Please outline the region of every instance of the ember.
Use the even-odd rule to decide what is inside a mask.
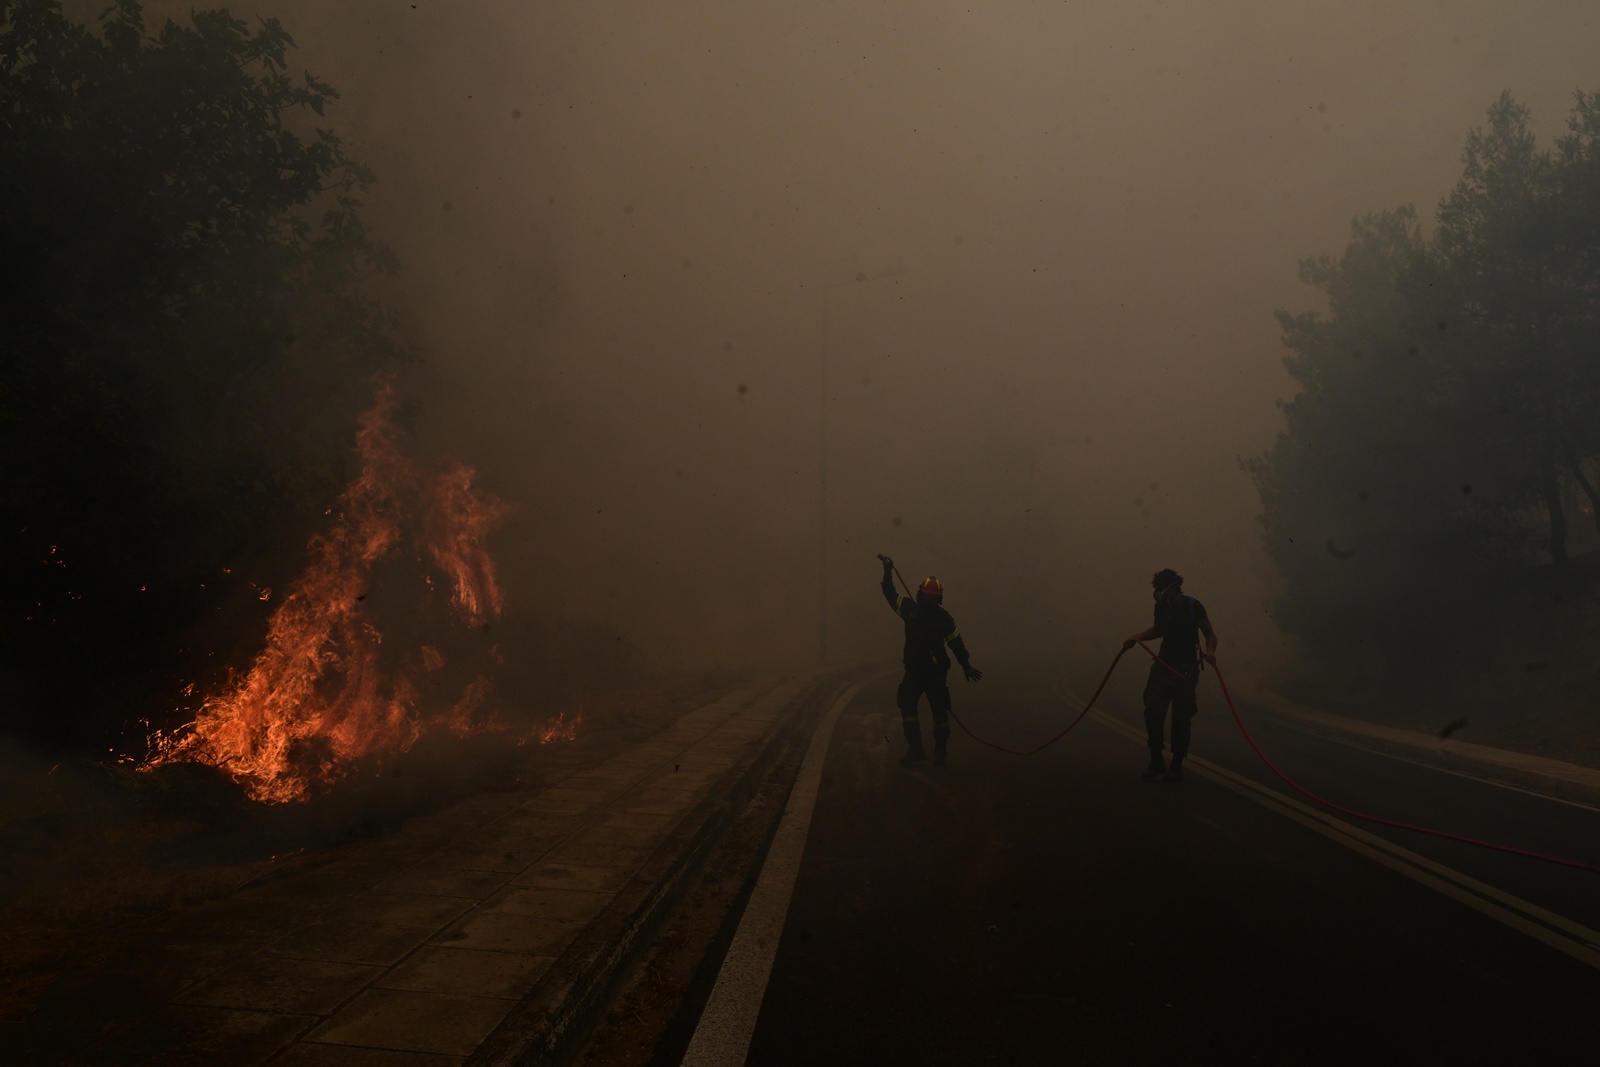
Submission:
[[[569,718],[565,712],[560,712],[553,718],[546,721],[539,731],[540,744],[548,744],[554,742],[575,740],[582,720],[582,713],[576,713]]]
[[[464,685],[454,703],[436,698],[447,657],[438,647],[449,634],[424,634],[425,623],[473,637],[501,614],[502,596],[485,542],[506,511],[504,504],[474,485],[475,470],[458,462],[440,471],[426,469],[401,452],[394,416],[399,402],[392,385],[384,384],[359,424],[356,447],[362,470],[329,510],[329,528],[308,542],[309,564],[272,613],[265,646],[232,691],[206,699],[193,722],[169,734],[156,733],[146,768],[176,761],[197,761],[216,766],[242,784],[252,798],[272,804],[300,799],[347,776],[358,764],[405,752],[424,734],[435,731],[464,734],[494,727],[483,711],[492,687],[486,672]],[[387,636],[366,597],[379,589],[395,623]],[[436,605],[435,587],[448,590],[448,605]],[[422,699],[424,675],[431,698]]]

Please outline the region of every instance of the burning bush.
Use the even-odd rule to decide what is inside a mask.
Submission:
[[[399,399],[387,382],[360,420],[356,446],[361,471],[328,511],[328,527],[308,543],[309,563],[271,615],[266,642],[249,670],[222,694],[205,699],[194,721],[171,734],[157,733],[147,767],[186,759],[213,765],[235,779],[258,801],[279,802],[300,799],[346,776],[355,767],[405,752],[428,731],[467,733],[491,727],[489,672],[500,653],[486,635],[502,611],[502,594],[486,541],[506,511],[503,503],[476,486],[473,468],[458,462],[434,469],[412,460],[402,451],[394,416]]]

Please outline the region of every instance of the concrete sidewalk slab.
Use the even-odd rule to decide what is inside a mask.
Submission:
[[[694,710],[635,746],[542,788],[472,797],[320,868],[249,888],[186,916],[152,953],[95,982],[145,984],[153,997],[116,1026],[79,1035],[83,1047],[62,1051],[53,1062],[96,1064],[381,1065],[537,1062],[571,1048],[680,885],[791,730],[803,729],[835,685],[824,675],[808,675],[731,693]],[[84,1009],[98,1023],[126,1005],[110,1001]],[[145,964],[160,969],[162,982],[149,982]]]
[[[1566,762],[1359,720],[1302,705],[1271,691],[1258,688],[1240,694],[1263,711],[1309,732],[1385,754],[1553,798],[1600,808],[1600,770]]]
[[[612,895],[602,911],[588,922],[532,990],[467,1060],[468,1067],[509,1067],[513,1064],[563,1063],[568,1060],[604,1007],[605,1000],[714,843],[755,790],[787,737],[810,730],[841,681],[816,679],[787,696],[793,710],[778,717],[755,712],[729,720],[703,735],[699,744],[663,759],[659,769],[593,819],[593,832],[552,851],[549,864],[536,864],[517,879],[519,883],[562,889],[580,884],[615,884],[610,879],[631,867],[632,874]],[[653,850],[629,846],[648,835],[660,842]]]

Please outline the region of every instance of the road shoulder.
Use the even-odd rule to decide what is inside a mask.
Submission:
[[[1553,759],[1349,718],[1300,704],[1264,688],[1247,689],[1240,695],[1246,702],[1275,719],[1317,736],[1489,782],[1525,790],[1545,797],[1600,808],[1600,770]]]

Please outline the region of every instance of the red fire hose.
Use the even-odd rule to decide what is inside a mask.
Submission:
[[[1600,866],[1453,833],[1435,828],[1408,823],[1362,812],[1326,799],[1302,786],[1283,772],[1267,757],[1245,726],[1229,691],[1221,671],[1213,665],[1213,669],[1234,720],[1248,744],[1269,770],[1292,789],[1315,803],[1350,818],[1551,863],[1600,874]],[[1141,642],[1140,646],[1157,662],[1181,679],[1184,675]]]
[[[1062,731],[1033,748],[1026,750],[1013,749],[978,736],[961,721],[952,708],[950,714],[961,730],[974,740],[989,747],[1018,756],[1031,756],[1057,742],[1075,727],[1087,714],[1103,690],[1120,659],[1126,650],[1119,650],[1091,698],[1081,711]]]
[[[1269,770],[1292,789],[1317,804],[1350,818],[1388,827],[1422,834],[1599,874],[1600,866],[1475,838],[1433,828],[1367,814],[1326,799],[1302,786],[1279,769],[1265,754],[1244,725],[1221,671],[1213,665],[1213,669],[1234,720],[1248,744]],[[1033,748],[1025,750],[1014,749],[983,738],[968,728],[952,710],[951,717],[964,733],[976,741],[996,750],[1019,756],[1031,756],[1057,742],[1077,725],[1094,705],[1127,648],[1118,651],[1087,704],[1062,731]],[[1142,642],[1137,642],[1140,648],[1175,676],[1188,682],[1188,676],[1166,661]],[[896,568],[894,572],[909,596],[909,588]]]
[[[1235,723],[1251,748],[1272,773],[1292,789],[1317,804],[1350,818],[1493,850],[1600,874],[1600,866],[1405,822],[1368,814],[1329,800],[1303,787],[1278,768],[1262,750],[1245,726],[1219,669],[1213,667]],[[989,747],[1020,756],[1032,755],[1055,743],[1078,724],[1094,704],[1123,654],[1120,650],[1090,700],[1066,728],[1048,740],[1028,750],[1018,750],[992,742],[975,734],[951,711],[951,716],[968,736]],[[1180,678],[1185,676],[1140,642],[1140,646],[1164,667]]]
[[[1082,712],[1078,712],[1078,717],[1068,723],[1066,728],[1048,741],[1039,744],[1024,752],[1018,749],[1006,749],[1005,745],[999,744],[973,733],[956,713],[954,709],[950,709],[950,718],[954,718],[956,725],[962,727],[962,733],[980,744],[989,745],[990,749],[997,749],[1001,752],[1009,752],[1013,755],[1032,755],[1036,752],[1041,752],[1062,739],[1072,732],[1072,728],[1080,723],[1094,705],[1094,701],[1098,701],[1102,689],[1106,688],[1106,684],[1110,679],[1110,671],[1117,669],[1117,663],[1128,649],[1124,648],[1119,651],[1106,670],[1106,677],[1101,678],[1101,682],[1088,703],[1083,706]],[[906,595],[913,598],[909,583],[902,577],[898,567],[887,557],[882,552],[878,552],[878,558],[888,564],[895,577],[899,577],[899,583],[902,589],[906,590]]]

